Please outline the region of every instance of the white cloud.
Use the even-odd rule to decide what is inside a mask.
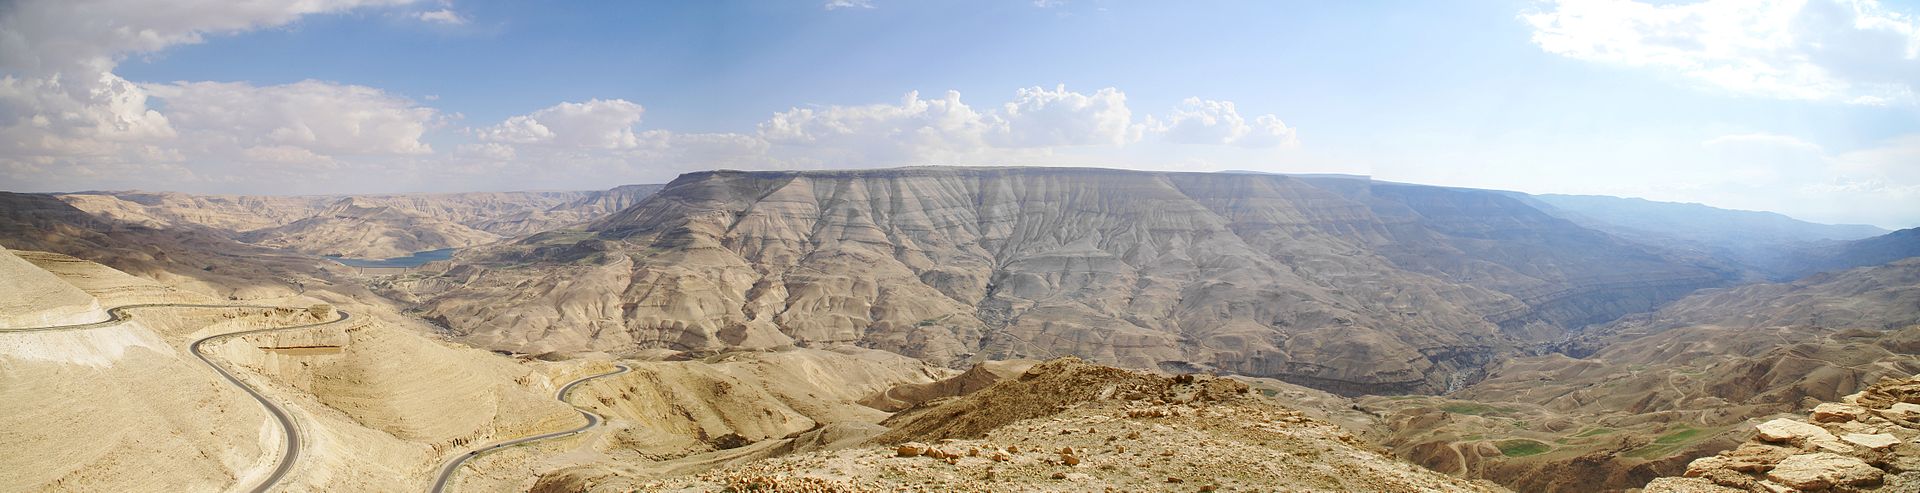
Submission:
[[[426,151],[415,128],[433,115],[416,111],[402,115],[417,125],[399,124],[381,114],[350,114],[368,100],[329,100],[313,83],[273,86],[172,84],[144,85],[123,79],[113,71],[123,58],[203,41],[205,37],[287,25],[306,15],[338,12],[366,6],[400,4],[409,0],[264,0],[237,3],[217,0],[193,0],[159,3],[136,0],[18,0],[0,8],[0,167],[7,182],[40,187],[104,180],[150,180],[156,175],[205,179],[231,179],[234,163],[328,162],[325,152],[365,150],[407,153]],[[329,123],[323,119],[343,116],[349,121]],[[319,97],[320,101],[300,101],[299,97]],[[363,96],[372,89],[354,88]],[[373,125],[359,130],[347,125]]]
[[[870,9],[874,7],[870,0],[829,0],[824,4],[824,8],[828,10],[835,10],[849,8],[861,8]]]
[[[1006,123],[995,141],[1007,147],[1031,147],[1097,145],[1124,145],[1139,139],[1141,129],[1133,122],[1131,110],[1127,107],[1125,93],[1110,87],[1086,94],[1067,91],[1063,84],[1052,90],[1035,87],[1019,89],[1013,101],[1004,104],[999,117]]]
[[[206,35],[233,33],[288,24],[304,15],[342,11],[367,5],[404,3],[408,0],[298,0],[234,2],[210,0],[158,3],[135,0],[19,0],[0,10],[0,77],[0,133],[9,134],[0,144],[43,154],[68,154],[114,142],[148,140],[171,137],[167,116],[148,107],[144,89],[111,72],[124,56],[158,51],[169,46],[201,42]]]
[[[632,128],[641,121],[644,110],[640,105],[622,99],[604,100],[595,99],[584,103],[566,102],[525,115],[511,117],[500,124],[476,130],[477,136],[484,141],[515,144],[540,144],[586,148],[619,149],[630,148],[641,145]]]
[[[1882,104],[1913,101],[1915,86],[1920,84],[1920,24],[1912,15],[1893,11],[1872,0],[1713,0],[1676,4],[1657,4],[1628,0],[1555,0],[1551,10],[1521,15],[1534,30],[1533,41],[1547,52],[1578,59],[1658,69],[1677,73],[1703,84],[1741,94],[1785,99],[1841,101],[1858,104]]]
[[[1920,166],[1920,135],[1911,135],[1844,152],[1828,152],[1824,147],[1793,136],[1767,133],[1724,135],[1702,142],[1709,153],[1683,167],[1673,167],[1660,181],[1693,184],[1701,188],[1687,194],[1696,197],[1716,197],[1717,202],[1741,208],[1775,210],[1804,218],[1823,221],[1866,221],[1885,226],[1912,225],[1914,211],[1920,211],[1920,184]]]
[[[181,135],[180,145],[195,147],[206,154],[221,155],[226,148],[248,148],[299,149],[315,155],[412,155],[432,153],[432,149],[420,139],[440,119],[437,111],[369,87],[308,80],[286,85],[256,86],[246,83],[194,82],[144,85],[145,89],[165,103],[167,113]]]
[[[1170,113],[1163,124],[1156,125],[1155,131],[1161,133],[1169,142],[1187,144],[1239,145],[1249,147],[1266,147],[1291,146],[1296,144],[1295,130],[1289,127],[1276,116],[1271,114],[1257,116],[1251,124],[1241,116],[1233,102],[1187,98]]]
[[[1003,123],[964,104],[958,91],[949,91],[937,99],[921,99],[917,91],[906,94],[898,104],[882,104],[791,109],[774,115],[757,126],[758,136],[771,144],[831,161],[903,162],[960,151],[985,147],[985,135],[1002,127]]]
[[[467,23],[467,19],[450,9],[441,9],[437,10],[418,13],[416,17],[423,22],[453,25],[463,25]]]

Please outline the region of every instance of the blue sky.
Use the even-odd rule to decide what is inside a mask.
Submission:
[[[1080,165],[1199,171],[1231,169],[1362,173],[1398,181],[1557,193],[1608,194],[1782,212],[1815,221],[1869,223],[1891,228],[1920,226],[1920,116],[1911,90],[1920,79],[1914,4],[1839,0],[1643,3],[1621,0],[1450,2],[1296,2],[950,1],[542,2],[351,0],[233,9],[216,2],[182,1],[161,15],[145,2],[27,0],[0,20],[24,35],[0,44],[0,178],[9,190],[164,189],[213,193],[314,193],[605,188],[617,183],[666,181],[680,172],[718,167],[783,169],[944,164]],[[146,36],[87,26],[134,26]],[[76,96],[74,87],[97,79],[99,89]]]

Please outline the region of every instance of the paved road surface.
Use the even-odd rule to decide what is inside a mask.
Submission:
[[[498,443],[463,454],[448,462],[442,469],[438,477],[429,490],[433,493],[442,493],[454,475],[466,461],[484,455],[510,447],[538,441],[575,435],[589,430],[600,425],[603,420],[600,416],[575,405],[575,409],[588,420],[585,425],[569,430],[519,438]],[[567,396],[576,386],[589,380],[625,373],[632,369],[625,365],[616,365],[619,370],[585,377],[573,381],[560,388],[556,395],[557,399],[564,403],[568,403]]]
[[[265,493],[275,486],[290,472],[298,457],[301,443],[298,428],[285,410],[215,362],[201,351],[203,345],[232,337],[271,332],[311,328],[342,322],[349,319],[350,314],[344,311],[338,311],[339,317],[330,321],[292,326],[249,330],[212,335],[193,341],[189,347],[191,352],[230,383],[244,391],[259,403],[277,420],[285,435],[285,448],[274,470],[260,483],[249,491],[255,493]],[[31,332],[92,329],[116,325],[131,319],[128,310],[150,308],[229,308],[306,310],[298,308],[252,305],[168,304],[137,304],[108,308],[108,320],[83,324],[28,328],[4,328],[0,332]]]

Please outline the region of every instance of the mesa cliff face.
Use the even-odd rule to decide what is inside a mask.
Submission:
[[[684,175],[650,198],[578,231],[553,232],[463,255],[423,294],[423,310],[475,344],[514,351],[676,349],[854,343],[950,364],[993,359],[1074,355],[1123,366],[1207,368],[1277,378],[1343,392],[1433,392],[1475,379],[1478,368],[1503,349],[1560,336],[1565,330],[1635,312],[1726,278],[1726,274],[1576,226],[1499,193],[1378,183],[1362,179],[1056,168],[907,168],[883,170],[815,172],[707,172]]]

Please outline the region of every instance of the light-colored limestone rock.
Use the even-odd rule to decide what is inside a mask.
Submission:
[[[1816,406],[1811,413],[1811,417],[1815,422],[1830,423],[1846,422],[1859,420],[1865,416],[1866,410],[1857,406],[1839,403],[1823,403]]]
[[[1761,424],[1756,427],[1757,437],[1762,440],[1779,443],[1790,443],[1798,445],[1808,441],[1826,440],[1835,438],[1830,432],[1816,425],[1788,418],[1779,418]]]
[[[1838,485],[1848,486],[1874,484],[1880,482],[1884,473],[1861,459],[1827,452],[1794,455],[1784,460],[1767,474],[1767,478],[1784,485],[1803,490],[1819,490]]]
[[[1886,450],[1900,443],[1901,440],[1890,434],[1869,434],[1849,433],[1839,437],[1845,442],[1874,450]]]

